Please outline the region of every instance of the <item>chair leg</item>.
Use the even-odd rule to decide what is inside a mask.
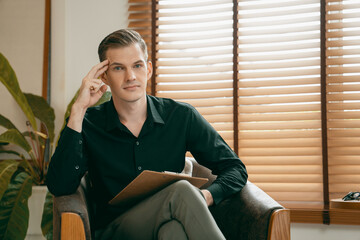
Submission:
[[[280,209],[278,210],[277,210],[272,213],[269,225],[268,238],[268,240],[290,240],[290,210],[288,209]]]
[[[81,217],[77,214],[75,213],[67,212],[61,214],[61,239],[64,240],[84,240],[86,239],[84,227]]]

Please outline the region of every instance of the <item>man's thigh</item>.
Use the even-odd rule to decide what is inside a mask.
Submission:
[[[205,200],[200,192],[200,190],[190,184],[186,181],[178,181],[146,199],[127,211],[112,222],[104,232],[101,239],[157,239],[159,229],[166,223],[175,219],[183,226],[183,231],[185,231],[185,235],[189,235],[189,239],[202,239],[197,237],[201,231],[210,227],[217,228],[216,224],[211,215],[206,204]],[[182,232],[177,234],[184,235]],[[211,238],[214,239],[222,239],[220,238]]]

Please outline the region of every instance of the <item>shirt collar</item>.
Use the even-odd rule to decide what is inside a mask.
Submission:
[[[107,121],[106,130],[108,131],[113,129],[122,125],[119,120],[118,115],[113,102],[113,98],[112,98],[105,104],[107,104],[106,109],[106,115]]]
[[[108,131],[113,129],[117,127],[121,129],[126,129],[120,121],[118,117],[118,115],[113,102],[113,101],[112,97],[106,104],[106,111],[107,123],[106,130]],[[157,105],[161,108],[160,103],[148,95],[147,96],[147,108],[148,120],[155,123],[164,124],[164,122],[158,110],[155,105]]]
[[[155,105],[155,104],[158,105],[158,106],[160,110],[162,106],[160,104],[155,98],[148,95],[147,96],[147,101],[148,119],[150,116],[150,120],[151,120],[155,123],[164,124],[164,122],[158,110]]]

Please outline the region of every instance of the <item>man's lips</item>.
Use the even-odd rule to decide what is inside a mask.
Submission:
[[[132,85],[124,87],[124,89],[129,90],[135,89],[136,88],[140,86],[137,85]]]

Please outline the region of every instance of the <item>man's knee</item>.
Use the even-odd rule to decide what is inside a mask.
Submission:
[[[173,239],[186,240],[188,239],[183,226],[180,222],[174,219],[163,224],[160,228],[158,232],[158,239],[161,240],[168,240]]]
[[[190,184],[187,180],[180,180],[172,184],[176,190],[183,191],[187,191],[191,190],[192,191],[194,187],[194,186]]]
[[[192,184],[185,180],[181,180],[176,182],[169,186],[169,194],[168,196],[173,200],[169,200],[172,202],[174,201],[179,202],[177,201],[193,203],[193,201],[198,201],[203,202],[204,198],[201,193],[199,189],[193,186]]]

